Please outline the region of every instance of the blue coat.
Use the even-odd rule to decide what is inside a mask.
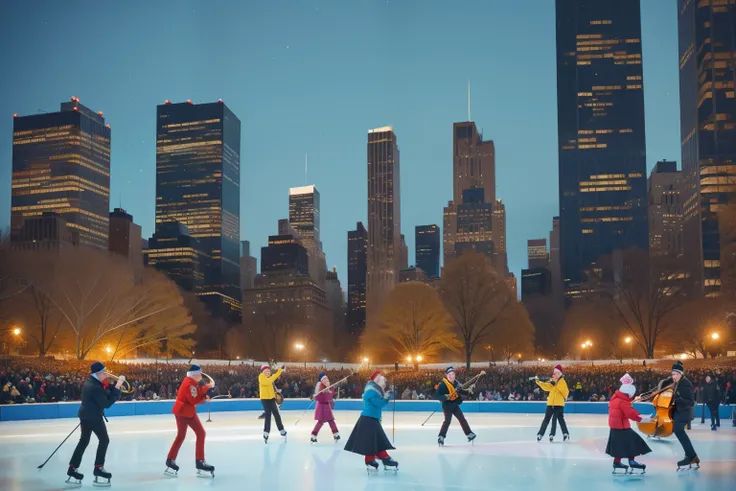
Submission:
[[[370,381],[366,385],[363,396],[364,408],[360,415],[380,420],[381,418],[383,407],[387,405],[389,401],[384,390],[374,382]]]

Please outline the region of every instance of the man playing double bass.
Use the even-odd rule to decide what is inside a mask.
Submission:
[[[673,430],[685,453],[685,458],[678,462],[678,470],[685,468],[699,468],[700,460],[685,430],[686,426],[693,420],[693,410],[695,403],[695,397],[693,384],[683,375],[684,369],[682,362],[678,360],[672,367],[671,378],[664,381],[661,385],[667,385],[674,384],[674,401]]]

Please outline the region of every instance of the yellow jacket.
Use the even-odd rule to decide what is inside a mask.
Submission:
[[[542,382],[537,379],[535,382],[541,389],[549,393],[547,401],[547,406],[564,406],[569,393],[569,389],[563,376],[562,375],[554,385],[550,382]]]
[[[276,372],[267,378],[263,372],[260,373],[258,378],[259,382],[259,395],[261,400],[267,400],[275,398],[275,392],[273,384],[278,378],[282,374],[282,369],[278,368]]]

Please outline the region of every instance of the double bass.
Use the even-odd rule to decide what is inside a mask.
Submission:
[[[671,436],[673,432],[674,401],[677,388],[677,383],[671,383],[663,387],[662,386],[666,379],[659,383],[657,388],[642,394],[633,400],[636,402],[646,402],[651,401],[655,410],[649,421],[645,421],[637,422],[637,426],[640,432],[646,435],[650,438],[654,437],[658,438]]]

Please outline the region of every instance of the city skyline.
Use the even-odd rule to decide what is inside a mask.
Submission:
[[[534,55],[535,67],[513,66],[519,76],[505,81],[491,71],[468,67],[466,55],[439,50],[446,73],[429,82],[422,73],[433,65],[424,53],[393,81],[376,85],[372,77],[363,82],[343,70],[332,74],[335,78],[324,91],[294,93],[294,87],[324,83],[324,77],[311,74],[297,84],[273,81],[316,60],[326,49],[331,60],[339,54],[317,40],[305,41],[303,28],[296,29],[295,37],[259,55],[246,49],[244,60],[266,68],[258,78],[248,77],[247,97],[241,96],[243,71],[233,82],[221,82],[186,67],[205,60],[209,68],[230,68],[228,57],[213,55],[204,48],[192,48],[190,41],[163,56],[165,69],[150,64],[155,60],[135,47],[150,37],[145,28],[142,39],[114,45],[100,68],[64,72],[50,88],[24,58],[52,66],[64,59],[59,53],[81,49],[81,40],[59,38],[47,55],[36,54],[37,46],[18,46],[21,52],[3,54],[3,61],[16,67],[4,82],[13,94],[24,86],[23,92],[0,103],[0,131],[12,124],[12,113],[33,114],[39,109],[49,110],[73,94],[91,107],[102,110],[113,129],[111,207],[122,205],[143,228],[144,238],[153,235],[155,156],[155,107],[165,100],[211,102],[221,97],[243,121],[241,239],[250,240],[255,251],[265,244],[275,219],[285,216],[284,192],[303,177],[303,153],[309,153],[309,178],[322,192],[322,239],[329,267],[336,264],[344,287],[347,263],[347,232],[360,220],[367,224],[365,204],[364,137],[366,129],[391,123],[402,140],[402,232],[408,241],[409,257],[414,257],[414,226],[426,223],[441,223],[442,208],[452,196],[452,123],[466,120],[467,79],[473,80],[473,118],[486,137],[496,144],[497,193],[507,207],[509,269],[518,275],[526,261],[526,239],[545,235],[557,207],[556,186],[556,113],[553,83],[532,94],[533,72],[538,80],[554,79],[554,6],[543,5],[526,22],[537,27],[533,40],[522,40],[519,49],[531,54],[532,46],[551,41],[551,48]],[[660,159],[679,160],[679,143],[676,30],[676,9],[672,6],[645,2],[643,45],[647,126],[648,170]],[[483,51],[510,33],[502,20],[515,15],[509,8],[479,5],[486,22],[472,20],[470,41]],[[328,13],[296,9],[304,21],[331,24],[337,15],[346,17],[345,27],[364,13],[370,18],[392,14],[400,19],[418,6],[377,5],[334,9]],[[27,26],[27,36],[46,27],[51,37],[70,14],[55,6],[38,18],[11,23]],[[81,23],[89,15],[100,15],[98,29],[105,29],[114,40],[122,37],[121,10],[99,8],[73,15]],[[197,22],[205,32],[216,21],[251,23],[236,12],[198,11]],[[387,25],[389,42],[400,47],[399,59],[405,59],[415,46],[400,31],[400,21]],[[421,9],[420,16],[429,22],[427,30],[458,18],[450,9]],[[359,29],[352,44],[361,44],[355,59],[376,57],[362,47],[368,32]],[[0,224],[8,225],[9,198],[0,192]],[[9,159],[9,136],[0,141],[2,160]],[[21,11],[5,5],[2,10],[12,19]],[[524,115],[534,106],[538,116],[534,121]],[[531,133],[539,140],[537,145],[524,145]],[[2,165],[2,182],[9,182],[7,165]],[[273,132],[273,122],[283,120],[282,131]],[[289,145],[273,144],[288,133]],[[289,15],[284,24],[292,27],[299,23]],[[2,37],[20,34],[13,25]],[[495,32],[486,25],[489,19],[500,28]],[[426,48],[448,41],[444,35]],[[264,10],[263,17],[271,19],[276,13]],[[364,100],[358,108],[350,104],[357,98]],[[497,60],[504,55],[493,51],[489,56]],[[294,56],[306,56],[307,62],[294,61]],[[121,71],[120,56],[129,60]],[[151,6],[152,17],[163,11]],[[197,36],[193,43],[211,43]],[[319,107],[327,107],[324,116],[318,116]],[[45,25],[57,16],[60,24]],[[661,18],[670,19],[672,24],[662,25]],[[662,52],[654,44],[670,46]],[[526,108],[517,113],[520,100]],[[259,28],[247,36],[258,36]]]

